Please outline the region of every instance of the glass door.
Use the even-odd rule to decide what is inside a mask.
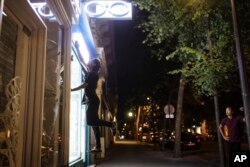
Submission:
[[[85,120],[85,105],[82,105],[82,97],[84,92],[83,88],[82,90],[76,91],[71,92],[71,96],[70,117],[70,130],[69,161],[71,163],[73,163],[81,159],[83,159],[84,162],[85,160],[85,145],[86,141],[85,134],[86,129]],[[83,78],[84,74],[83,70],[76,53],[75,53],[73,48],[72,56],[71,69],[71,87],[73,88],[78,86],[83,82]]]

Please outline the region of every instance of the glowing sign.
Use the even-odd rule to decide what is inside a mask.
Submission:
[[[128,20],[132,19],[132,7],[131,3],[129,3],[121,1],[89,1],[91,2],[87,2],[84,6],[84,10],[89,17],[102,18],[116,19],[120,19],[124,20],[127,19]]]
[[[41,17],[51,20],[56,20],[56,19],[49,7],[47,3],[45,2],[40,2],[38,3],[31,3],[32,7],[36,10]],[[72,8],[74,14],[75,14],[76,19],[77,21],[80,14],[80,0],[72,0],[70,1]]]
[[[36,10],[41,17],[50,19],[51,20],[55,20],[56,18],[55,19],[54,15],[49,8],[47,4],[48,3],[31,3],[33,8]]]

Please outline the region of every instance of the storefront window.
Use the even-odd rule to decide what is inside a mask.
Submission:
[[[85,90],[71,92],[70,97],[70,111],[65,110],[65,101],[69,100],[68,94],[65,95],[65,87],[69,85],[69,80],[64,79],[70,76],[64,70],[69,65],[68,59],[68,47],[69,41],[66,40],[68,29],[64,27],[64,23],[58,14],[56,18],[53,12],[59,14],[55,6],[49,6],[45,0],[38,1],[34,0],[32,5],[46,25],[47,29],[47,38],[45,82],[44,108],[43,119],[43,128],[41,152],[42,153],[41,160],[41,166],[49,166],[53,167],[58,166],[63,166],[67,160],[63,159],[65,154],[69,156],[69,163],[73,163],[79,160],[85,161],[86,133],[85,114],[86,106],[82,104],[82,95]],[[89,56],[86,57],[87,53],[81,50],[87,50],[86,45],[82,45],[83,38],[77,39],[81,47],[79,50],[72,49],[71,76],[71,88],[78,86],[83,82],[84,72],[82,63],[88,61]],[[68,143],[69,141],[69,152],[65,153],[64,149]],[[70,1],[76,5],[81,1],[73,0]],[[84,57],[79,57],[79,52],[83,52]],[[65,133],[69,127],[69,136],[66,137],[67,133]],[[69,121],[67,113],[69,112]],[[68,118],[64,118],[66,114]],[[65,142],[65,136],[67,140]],[[63,160],[65,160],[63,165]]]
[[[53,167],[57,166],[61,166],[62,161],[60,160],[63,156],[63,151],[61,150],[63,141],[62,134],[62,123],[64,118],[63,115],[64,111],[63,104],[64,76],[64,63],[63,42],[63,28],[57,19],[54,15],[47,3],[45,2],[32,3],[33,8],[34,8],[43,20],[47,27],[47,40],[46,55],[45,88],[44,101],[43,124],[42,140],[41,153],[41,167],[49,166]]]
[[[72,163],[77,160],[82,159],[84,160],[85,156],[85,136],[84,138],[85,130],[85,126],[86,126],[84,122],[85,118],[85,105],[82,105],[82,95],[84,93],[82,89],[82,91],[73,91],[71,94],[71,98],[70,119],[70,146],[69,159],[70,163]],[[71,69],[71,88],[79,86],[82,82],[83,71],[79,61],[75,53],[73,52],[72,56]]]
[[[77,91],[71,91],[70,122],[70,130],[69,161],[72,164],[78,160],[85,162],[86,154],[85,149],[86,151],[86,120],[85,116],[86,110],[86,105],[83,101],[84,89]],[[71,73],[71,88],[77,87],[84,82],[84,77],[86,73],[86,68],[85,64],[89,59],[89,52],[85,42],[78,26],[79,25],[74,25],[72,29],[72,50]]]
[[[15,166],[17,152],[16,148],[18,143],[18,123],[20,111],[20,89],[19,84],[14,86],[13,82],[17,83],[20,78],[13,78],[15,75],[16,46],[18,33],[18,26],[16,22],[10,17],[4,13],[2,23],[2,30],[0,33],[0,166]],[[6,89],[11,90],[7,93]]]

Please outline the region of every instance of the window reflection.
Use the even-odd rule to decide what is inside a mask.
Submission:
[[[4,14],[2,19],[2,28],[0,34],[0,166],[15,166],[17,152],[16,148],[18,144],[18,125],[20,110],[20,93],[21,85],[19,91],[13,91],[12,94],[8,94],[6,90],[17,90],[13,83],[17,83],[17,78],[14,78],[15,74],[16,55],[16,51],[17,47],[16,46],[18,34],[18,26],[14,19],[6,14]]]
[[[79,116],[81,113],[81,98],[82,94],[81,91],[75,91],[71,93],[71,97],[70,120],[70,156],[69,158],[70,162],[71,162],[80,158],[80,138],[81,140],[80,132],[81,120]],[[75,55],[73,56],[73,60],[71,64],[71,85],[72,87],[76,87],[81,84],[82,77],[81,76],[81,68],[79,63]]]
[[[64,118],[62,114],[64,113],[63,97],[64,87],[64,63],[65,55],[62,51],[64,47],[62,41],[64,31],[58,20],[54,15],[46,1],[35,1],[31,0],[32,7],[36,10],[39,15],[46,25],[47,27],[47,40],[46,55],[45,88],[44,102],[43,123],[42,145],[41,148],[41,166],[61,166],[63,162],[60,160],[63,156],[63,152],[62,147],[63,143],[62,132],[62,123]]]
[[[70,163],[71,163],[79,159],[84,159],[85,155],[85,138],[83,134],[85,134],[85,127],[84,122],[85,116],[84,112],[85,108],[81,103],[82,96],[83,90],[81,91],[74,91],[71,93],[71,97],[70,118],[70,146],[69,159]],[[71,68],[71,87],[75,87],[79,86],[82,82],[82,68],[75,54],[73,53],[72,57]]]

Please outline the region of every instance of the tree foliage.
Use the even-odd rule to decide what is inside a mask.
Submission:
[[[188,80],[192,82],[197,91],[201,94],[209,96],[213,95],[215,89],[222,91],[228,91],[232,82],[230,82],[230,77],[236,70],[235,53],[234,49],[232,23],[231,19],[230,6],[229,2],[223,1],[210,1],[202,0],[198,1],[170,0],[166,1],[162,0],[153,1],[149,0],[136,0],[135,3],[139,9],[147,11],[148,17],[138,27],[148,35],[144,41],[149,47],[158,46],[157,55],[160,58],[174,59],[182,63],[182,68],[170,72],[173,74],[182,72]],[[160,46],[165,46],[170,46],[174,41],[175,45],[167,49]]]
[[[138,8],[147,12],[147,19],[142,22],[138,27],[144,32],[148,34],[144,42],[150,47],[156,46],[161,49],[155,52],[159,59],[165,58],[170,61],[170,59],[181,62],[182,67],[171,72],[172,74],[181,73],[177,107],[175,129],[176,133],[175,148],[175,156],[180,156],[180,127],[182,108],[183,92],[185,85],[183,79],[190,81],[199,94],[202,94],[208,96],[214,96],[216,121],[217,127],[219,123],[219,118],[218,99],[217,92],[227,91],[231,89],[232,79],[237,70],[236,65],[236,57],[234,45],[233,31],[231,9],[230,1],[222,0],[215,1],[215,0],[157,0],[135,0],[135,3]],[[221,163],[223,163],[223,151],[221,139],[218,132],[218,139],[220,147],[220,151]],[[249,5],[249,2],[244,1],[238,1],[240,8],[245,8],[242,4],[244,3]],[[249,34],[249,30],[245,29],[242,34]],[[246,38],[243,43],[245,47],[249,38]],[[249,53],[249,47],[248,45],[245,54]],[[170,44],[174,42],[174,46]],[[249,11],[245,9],[244,11]]]

